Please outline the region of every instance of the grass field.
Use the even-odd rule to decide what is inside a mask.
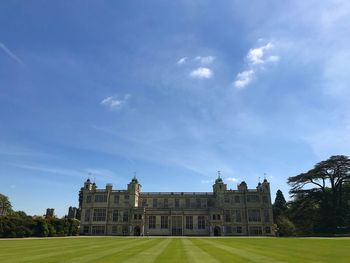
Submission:
[[[350,262],[350,238],[152,238],[90,237],[77,237],[75,238],[20,239],[0,240],[0,262],[77,262],[140,262],[144,263],[157,262],[264,262]]]

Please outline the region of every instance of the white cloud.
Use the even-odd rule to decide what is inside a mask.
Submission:
[[[234,86],[237,88],[243,88],[245,87],[251,82],[254,75],[254,71],[252,70],[246,70],[248,71],[244,71],[237,74],[236,79],[234,82]]]
[[[238,179],[234,177],[228,177],[224,179],[224,181],[231,182],[238,182]]]
[[[20,59],[10,50],[1,42],[0,43],[0,48],[10,57],[15,61],[20,64],[23,65],[24,65],[23,61]]]
[[[199,62],[202,65],[209,65],[213,63],[215,59],[215,57],[213,56],[209,56],[201,57],[203,56],[198,56],[194,58],[194,60]]]
[[[275,55],[273,55],[269,56],[266,60],[268,62],[278,62],[280,59],[280,57]]]
[[[213,73],[211,69],[204,67],[200,67],[194,70],[190,73],[190,77],[194,78],[203,79],[208,79],[212,77],[213,75]]]
[[[261,64],[265,62],[264,59],[264,54],[266,50],[273,48],[273,46],[271,42],[270,42],[265,45],[257,48],[251,49],[249,51],[247,57],[248,60],[252,65]]]
[[[123,104],[125,104],[128,99],[129,99],[130,95],[129,94],[125,94],[121,99],[115,96],[111,96],[107,97],[100,102],[100,104],[110,109],[111,110],[113,110],[121,108]]]
[[[177,62],[178,65],[181,65],[186,63],[187,59],[187,57],[182,57],[184,58],[180,58]]]

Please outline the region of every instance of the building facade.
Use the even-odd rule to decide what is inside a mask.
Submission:
[[[79,207],[81,211],[81,225],[80,230],[82,235],[118,235],[137,236],[144,235],[173,236],[252,236],[266,235],[270,236],[274,235],[271,199],[269,183],[266,179],[254,189],[248,189],[247,184],[243,182],[239,184],[237,190],[228,190],[227,186],[219,176],[216,180],[212,192],[141,192],[141,186],[135,176],[124,190],[113,190],[112,184],[107,184],[105,189],[99,189],[88,179],[84,184],[79,193]]]

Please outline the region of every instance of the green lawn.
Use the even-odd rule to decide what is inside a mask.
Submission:
[[[350,238],[155,238],[151,237],[135,238],[107,237],[77,237],[73,238],[22,239],[0,240],[0,263],[11,262],[100,262],[140,262],[144,263],[155,262],[238,262],[335,262],[350,262]]]

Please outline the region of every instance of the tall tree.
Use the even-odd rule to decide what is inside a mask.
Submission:
[[[5,215],[11,211],[12,211],[12,206],[10,202],[8,197],[2,194],[0,194],[0,216]]]
[[[336,156],[332,156],[328,159],[320,162],[315,165],[314,168],[305,173],[294,176],[288,178],[288,183],[292,188],[290,192],[293,195],[302,195],[319,201],[319,210],[321,221],[324,225],[323,230],[335,232],[334,231],[345,224],[345,218],[343,206],[343,193],[344,195],[343,187],[345,183],[350,181],[350,161],[349,157],[341,155]]]
[[[276,221],[277,217],[283,214],[284,214],[287,209],[287,203],[281,190],[279,190],[276,192],[276,196],[275,201],[273,205],[273,213],[274,221],[276,224]]]

